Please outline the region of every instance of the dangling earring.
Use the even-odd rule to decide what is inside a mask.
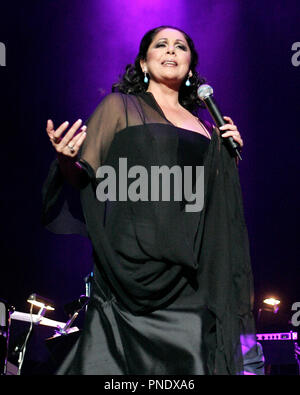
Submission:
[[[190,85],[191,87],[191,81],[190,83],[189,76],[185,83],[185,86],[189,87]]]
[[[147,73],[148,72],[144,71],[144,82],[146,85],[149,81],[148,76],[147,78]]]
[[[190,87],[191,85],[191,83],[189,79],[190,78],[192,77],[192,73],[193,72],[189,71],[189,74],[187,79],[185,83],[185,86]]]

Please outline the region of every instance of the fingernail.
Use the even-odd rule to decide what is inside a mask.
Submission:
[[[76,121],[81,123],[82,121],[83,120],[79,119]]]
[[[70,123],[67,121],[65,121],[65,125],[68,125]]]
[[[83,125],[85,126],[82,126],[82,131],[83,131],[87,129],[87,126]]]

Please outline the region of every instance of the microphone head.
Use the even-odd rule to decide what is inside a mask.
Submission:
[[[202,100],[206,100],[205,99],[213,94],[213,89],[210,85],[204,84],[198,88],[197,93],[198,97]]]

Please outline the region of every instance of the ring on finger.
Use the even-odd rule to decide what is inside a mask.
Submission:
[[[73,145],[69,144],[67,146],[72,154],[73,153],[75,152],[74,147]]]

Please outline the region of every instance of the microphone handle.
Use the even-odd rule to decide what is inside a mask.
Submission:
[[[228,123],[223,119],[223,118],[219,109],[212,96],[211,95],[204,99],[204,102],[209,112],[215,123],[218,128]],[[233,156],[238,157],[241,161],[242,159],[239,151],[240,145],[232,138],[234,137],[230,136],[223,139],[228,148],[230,152]],[[221,135],[225,133],[227,131],[222,131],[220,130]]]

